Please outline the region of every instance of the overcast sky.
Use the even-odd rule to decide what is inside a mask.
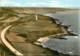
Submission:
[[[24,7],[70,7],[71,9],[71,7],[75,8],[79,8],[80,6],[80,0],[0,0],[0,6],[11,6]]]

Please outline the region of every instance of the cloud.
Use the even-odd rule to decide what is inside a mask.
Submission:
[[[56,7],[56,6],[59,6],[59,2],[54,0],[43,0],[43,2],[42,1],[41,2],[39,0],[32,0],[32,1],[34,1],[34,2],[31,2],[31,0],[29,1],[29,0],[27,1],[26,0],[23,0],[23,1],[21,0],[19,2],[17,0],[0,0],[0,6],[19,6],[19,7],[25,7],[28,6],[28,7],[31,6],[31,7]],[[23,1],[25,1],[24,3]],[[22,2],[21,2],[22,1]]]
[[[0,6],[4,6],[8,1],[9,0],[0,0]]]
[[[57,0],[51,0],[49,4],[50,7],[60,7],[61,6],[59,1]]]
[[[43,2],[35,3],[37,2],[32,3],[28,3],[24,4],[24,6],[27,5],[28,6],[29,5],[35,7],[56,7],[57,6],[58,8],[59,4],[59,3],[55,1],[56,2],[50,2],[52,1],[48,2]]]
[[[41,1],[41,0],[0,0],[0,6],[11,6],[11,7],[14,7],[15,6],[15,7],[80,7],[80,4],[79,4],[80,0],[76,0],[76,1],[75,0],[43,0]],[[77,1],[77,2],[76,2]]]
[[[38,2],[37,1],[35,2],[28,2],[23,4],[24,7],[25,5],[29,7],[29,5],[32,7],[59,7],[60,5],[60,4],[58,1],[54,0],[47,0],[43,2],[39,2],[40,1],[38,0]]]
[[[14,2],[12,2],[9,0],[0,0],[0,6],[8,6],[13,3]]]

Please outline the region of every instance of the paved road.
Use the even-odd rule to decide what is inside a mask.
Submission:
[[[22,56],[24,55],[17,50],[7,41],[5,37],[7,36],[5,36],[7,31],[12,25],[10,25],[8,26],[2,30],[1,35],[1,39],[4,45],[13,53],[18,56]]]
[[[16,56],[52,56],[53,54],[51,50],[47,50],[48,49],[42,48],[43,47],[37,46],[33,44],[25,41],[25,38],[22,37],[17,35],[17,33],[14,33],[14,32],[9,32],[9,34],[6,35],[7,30],[8,31],[9,28],[11,27],[11,25],[8,26],[3,29],[1,33],[1,39],[2,41],[8,49],[10,49]],[[6,39],[8,39],[6,40]],[[8,40],[8,41],[7,41]]]
[[[12,43],[12,45],[14,45],[14,47],[16,47],[17,50],[18,50],[25,55],[24,56],[52,56],[52,51],[46,49],[39,46],[37,46],[33,44],[25,41],[25,38],[22,37],[17,35],[17,33],[11,32],[7,35],[7,38]],[[14,39],[15,39],[15,40]],[[46,50],[47,50],[47,51]],[[45,52],[46,52],[46,53]],[[47,52],[48,52],[48,53]]]

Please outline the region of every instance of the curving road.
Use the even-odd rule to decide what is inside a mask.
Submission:
[[[7,31],[11,26],[12,28],[12,25],[10,25],[8,26],[2,30],[1,35],[1,39],[4,45],[13,53],[17,56],[22,56],[24,55],[17,50],[7,41],[5,36]]]

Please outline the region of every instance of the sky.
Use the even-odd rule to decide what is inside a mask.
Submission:
[[[7,6],[12,7],[63,7],[68,8],[66,7],[70,8],[68,7],[72,8],[70,7],[75,8],[79,8],[80,6],[80,0],[0,0],[0,8],[1,6],[4,7],[6,6],[9,7]]]

